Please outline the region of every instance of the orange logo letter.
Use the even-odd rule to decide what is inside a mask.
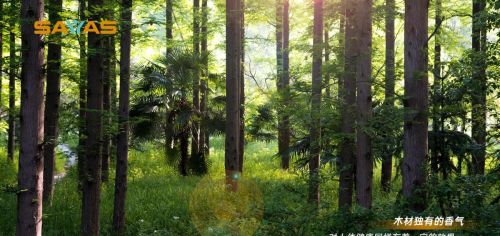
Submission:
[[[68,34],[68,30],[64,22],[60,21],[57,21],[52,31],[52,34],[59,33],[61,33]]]
[[[34,34],[41,35],[49,35],[50,33],[50,25],[51,25],[50,21],[35,21],[34,26],[35,29]]]
[[[102,20],[101,23],[101,34],[116,34],[117,32],[117,28],[116,26],[117,22],[115,21]]]
[[[88,33],[93,32],[97,34],[100,34],[99,30],[94,21],[88,21],[88,22],[84,29],[84,33]]]

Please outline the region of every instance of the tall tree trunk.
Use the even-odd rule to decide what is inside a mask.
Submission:
[[[342,77],[343,85],[340,91],[342,102],[341,116],[342,118],[341,133],[345,136],[341,142],[340,147],[340,166],[339,201],[339,208],[349,208],[352,206],[353,182],[355,168],[354,139],[354,125],[352,121],[355,120],[356,86],[356,68],[355,63],[358,56],[358,39],[356,35],[355,18],[358,1],[354,0],[345,0],[345,41],[344,74]]]
[[[2,14],[0,17],[0,108],[2,108],[2,97],[3,71],[3,37],[4,23],[4,19],[3,15],[4,15],[3,1],[1,2],[0,3],[0,11]]]
[[[86,99],[87,79],[86,42],[86,38],[85,34],[80,34],[79,37],[79,103],[79,113],[78,128],[79,132],[78,153],[78,165],[79,187],[81,190],[84,179],[85,160],[86,138]],[[79,0],[79,20],[85,21],[86,1],[82,0]]]
[[[99,211],[101,187],[101,176],[102,126],[103,96],[103,79],[104,67],[103,63],[104,53],[104,43],[106,39],[97,34],[89,33],[88,39],[87,86],[87,105],[86,120],[87,132],[84,175],[83,186],[81,227],[82,235],[88,235],[92,236],[99,235],[100,224],[99,223]],[[89,20],[100,20],[103,14],[100,9],[103,7],[103,0],[88,0],[88,9],[92,10],[89,16]]]
[[[111,86],[110,91],[111,98],[110,99],[111,104],[110,105],[110,121],[111,127],[118,123],[118,113],[117,80],[116,81],[117,76],[116,65],[117,65],[116,43],[114,34],[112,35],[110,41],[110,86]],[[116,157],[116,151],[117,133],[111,132],[110,135],[110,161]]]
[[[366,131],[369,127],[369,123],[372,116],[372,92],[371,87],[372,83],[371,72],[372,67],[371,62],[372,40],[372,0],[366,0],[359,3],[357,11],[357,30],[359,41],[358,49],[360,54],[356,63],[357,102],[357,130],[356,155],[357,159],[356,170],[356,195],[358,204],[363,207],[367,208],[371,208],[372,204],[373,174],[373,163],[371,139],[370,135]]]
[[[283,0],[283,72],[282,83],[284,96],[282,101],[284,106],[285,110],[283,118],[283,122],[281,128],[282,133],[281,134],[281,167],[284,169],[288,169],[290,166],[290,117],[288,114],[288,108],[290,104],[290,46],[290,4],[289,0]]]
[[[193,0],[193,47],[195,56],[199,56],[200,54],[200,1],[198,0]],[[192,130],[191,155],[195,156],[199,155],[200,133],[200,124],[199,119],[193,119],[192,124]],[[200,74],[199,70],[196,70],[193,80],[193,106],[194,114],[199,114],[200,108]],[[196,163],[197,165],[202,163]]]
[[[344,73],[345,59],[345,30],[346,10],[345,1],[347,0],[340,0],[339,11],[339,29],[338,38],[339,42],[337,58],[338,63],[340,66],[338,75],[338,96],[339,100],[342,100],[343,96],[342,90],[344,85],[343,82]]]
[[[404,62],[405,74],[405,97],[404,104],[406,112],[405,116],[404,135],[404,157],[402,166],[403,186],[403,195],[410,203],[409,207],[415,211],[421,211],[425,209],[426,203],[425,195],[422,191],[418,191],[425,183],[426,179],[425,168],[426,159],[428,155],[428,80],[427,72],[428,64],[428,1],[424,0],[416,1],[405,1],[405,58]]]
[[[281,93],[282,84],[283,62],[283,58],[282,54],[283,48],[283,8],[284,8],[283,4],[283,0],[276,0],[275,5],[276,34],[276,49],[277,77],[276,77],[278,93]],[[279,136],[278,140],[280,144],[280,141],[281,134],[280,129],[280,125],[278,134]],[[279,117],[278,123],[282,123],[281,117]],[[283,113],[283,111],[279,111],[278,113]]]
[[[473,0],[472,46],[474,52],[473,77],[475,84],[472,95],[472,137],[481,148],[473,153],[472,164],[473,173],[483,175],[485,172],[485,163],[486,127],[486,96],[487,92],[486,77],[486,50],[486,23],[484,19],[485,4],[486,4],[485,0]]]
[[[105,40],[104,70],[103,83],[103,108],[104,112],[103,121],[103,130],[102,165],[101,176],[103,182],[108,182],[111,155],[112,137],[113,114],[114,114],[113,105],[115,99],[113,96],[113,88],[115,85],[116,81],[114,69],[115,69],[115,62],[113,53],[115,50],[114,36],[110,34]],[[106,3],[106,13],[107,17],[112,18],[114,9],[114,3],[108,0]]]
[[[244,76],[245,66],[244,68],[245,60],[245,23],[244,14],[245,4],[245,0],[240,0],[240,7],[238,12],[240,13],[241,31],[241,52],[240,75],[240,116],[240,131],[239,138],[240,136],[239,143],[239,171],[241,175],[243,172],[244,157],[245,139],[245,83]]]
[[[117,139],[116,160],[115,194],[114,204],[113,225],[114,230],[119,233],[123,232],[125,225],[125,208],[127,185],[128,153],[129,129],[129,116],[130,88],[130,65],[131,43],[132,4],[132,0],[122,0],[122,13],[121,11],[122,28],[120,42],[120,84],[119,107],[119,130]]]
[[[318,207],[319,207],[320,195],[320,185],[319,172],[320,164],[321,142],[321,104],[322,82],[322,74],[323,30],[323,0],[314,0],[314,13],[313,36],[313,61],[312,68],[311,115],[310,140],[311,146],[309,165],[309,196],[308,201]]]
[[[290,136],[287,111],[286,109],[288,101],[288,96],[287,98],[289,80],[288,73],[289,65],[288,54],[289,24],[289,17],[288,13],[289,9],[289,4],[288,0],[276,0],[276,37],[277,59],[277,87],[280,99],[278,113],[278,144],[279,154],[281,157],[281,167],[285,170],[289,168],[290,157],[289,150]],[[287,65],[285,67],[285,60]]]
[[[8,128],[8,159],[12,161],[14,160],[15,142],[15,120],[16,116],[15,112],[15,84],[17,63],[16,60],[15,35],[14,31],[15,27],[15,20],[17,15],[16,4],[16,0],[11,0],[10,5],[11,17],[9,24],[10,31],[9,38],[9,51],[10,55],[9,62],[9,105]]]
[[[173,4],[172,0],[166,0],[166,53],[167,57],[172,53],[173,49]],[[165,125],[164,129],[165,135],[165,155],[169,155],[174,147],[175,143],[174,132],[174,123],[173,125],[174,120],[167,108],[165,116]]]
[[[46,92],[44,129],[45,133],[44,140],[44,186],[43,195],[45,204],[50,206],[52,202],[53,190],[54,186],[53,182],[54,178],[55,160],[55,148],[57,145],[60,98],[61,58],[61,36],[56,34],[49,37],[47,64],[47,81]],[[51,0],[49,3],[49,17],[50,21],[55,22],[59,21],[61,18],[59,14],[62,10],[62,0]]]
[[[225,160],[226,182],[230,191],[237,191],[240,165],[239,161],[240,155],[240,135],[241,115],[240,117],[241,67],[242,45],[241,39],[243,29],[240,14],[241,6],[241,0],[226,0],[226,104],[225,145]]]
[[[43,175],[43,169],[44,165],[43,161],[44,111],[44,72],[43,68],[44,62],[44,43],[41,35],[35,35],[33,23],[28,23],[43,19],[44,7],[44,2],[41,0],[23,0],[21,3],[21,36],[22,46],[21,99],[20,138],[21,142],[18,175],[18,186],[20,190],[17,194],[17,216],[16,235],[22,236],[37,235],[42,235]]]
[[[282,34],[282,48],[282,70],[280,78],[279,88],[280,90],[281,104],[284,109],[280,118],[279,129],[279,152],[281,156],[281,165],[282,169],[288,169],[290,165],[290,156],[289,152],[290,140],[290,128],[288,111],[289,103],[289,85],[290,81],[289,76],[289,20],[289,0],[283,0],[282,27],[283,27]]]
[[[433,86],[432,107],[433,110],[432,115],[432,128],[434,135],[433,143],[431,151],[431,167],[432,173],[437,174],[439,169],[438,168],[442,155],[441,146],[445,144],[441,132],[445,131],[441,129],[443,121],[442,117],[441,110],[442,95],[441,72],[441,51],[440,32],[440,28],[442,23],[441,8],[441,0],[435,0],[435,8],[436,12],[435,19],[435,33],[434,37],[435,41],[434,50],[434,63],[433,74],[434,82]]]
[[[201,94],[200,111],[202,118],[202,124],[200,130],[200,149],[202,149],[203,159],[206,166],[206,158],[208,157],[209,141],[209,135],[206,122],[207,122],[208,96],[208,78],[209,74],[208,61],[208,33],[207,29],[208,21],[208,11],[207,0],[202,0],[202,9],[201,32],[201,53],[203,56],[203,67],[202,74],[203,78],[200,85],[201,87]]]
[[[110,45],[111,43],[110,54],[110,64],[111,96],[111,101],[112,123],[116,122],[116,119],[118,111],[118,95],[117,86],[118,84],[116,79],[117,77],[117,72],[116,67],[117,63],[116,44],[115,36],[113,36],[112,35]],[[112,140],[112,146],[116,145],[116,140]]]
[[[392,110],[394,107],[395,79],[395,9],[395,0],[386,0],[385,19],[386,42],[385,61],[385,100],[384,102],[387,109]],[[389,192],[391,187],[392,171],[393,162],[392,161],[393,152],[391,151],[389,146],[384,145],[382,165],[381,181],[382,191]]]
[[[111,95],[112,79],[111,77],[112,73],[112,54],[111,56],[112,50],[115,46],[112,41],[113,36],[110,36],[104,39],[105,54],[103,60],[104,65],[103,84],[103,129],[102,152],[102,162],[101,177],[103,182],[107,182],[109,178],[109,170],[111,151],[111,129],[112,121],[111,119],[112,115],[112,111],[111,107],[112,99]],[[112,9],[107,9],[107,15],[110,16],[112,15]]]

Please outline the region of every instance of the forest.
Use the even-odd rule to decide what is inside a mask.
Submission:
[[[256,235],[411,236],[500,235],[500,1],[489,0],[78,0],[0,0],[0,236],[83,235]]]

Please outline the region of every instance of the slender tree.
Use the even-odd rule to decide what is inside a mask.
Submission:
[[[123,23],[120,41],[120,84],[119,107],[119,130],[117,144],[117,153],[115,187],[114,211],[113,220],[113,227],[116,232],[122,232],[125,226],[125,205],[127,186],[128,152],[129,126],[130,78],[130,64],[131,42],[132,5],[132,0],[122,0],[122,7],[121,18]]]
[[[202,118],[202,124],[200,130],[200,149],[202,149],[203,157],[203,161],[205,162],[208,155],[209,147],[209,134],[207,128],[206,122],[207,118],[208,100],[208,78],[209,74],[208,61],[208,27],[207,29],[208,21],[208,0],[202,0],[202,9],[201,32],[201,53],[203,56],[203,63],[202,76],[203,78],[200,83],[201,91],[200,111]]]
[[[282,58],[283,68],[282,73],[280,78],[281,82],[280,84],[282,92],[282,103],[284,108],[287,109],[289,106],[289,94],[290,90],[289,88],[290,80],[289,76],[290,74],[289,70],[290,66],[289,53],[289,37],[290,33],[289,26],[290,21],[289,18],[289,0],[283,0],[283,43]],[[285,111],[282,117],[282,123],[278,126],[280,126],[280,139],[279,148],[282,160],[281,164],[283,169],[288,169],[290,164],[290,156],[289,152],[290,140],[290,126],[289,115],[287,114],[288,110]]]
[[[472,34],[472,47],[474,52],[473,79],[476,83],[473,89],[472,98],[472,137],[480,147],[479,150],[473,153],[472,164],[473,173],[481,175],[485,173],[485,149],[487,132],[486,131],[486,102],[487,88],[486,67],[485,52],[487,39],[486,30],[486,25],[484,13],[486,4],[486,0],[473,0],[473,11]]]
[[[276,27],[277,71],[277,86],[280,102],[279,101],[278,134],[278,151],[281,158],[281,167],[285,170],[289,168],[290,156],[289,151],[290,135],[287,111],[286,110],[288,99],[287,97],[289,81],[289,71],[288,73],[289,65],[288,53],[289,25],[289,17],[288,13],[289,7],[289,0],[276,0]]]
[[[167,57],[172,53],[173,49],[173,0],[166,0],[166,51]],[[164,129],[165,135],[165,151],[166,155],[169,155],[174,146],[175,141],[174,134],[173,136],[174,131],[173,118],[168,111],[165,115],[165,125]]]
[[[339,19],[338,46],[337,61],[340,66],[338,75],[338,95],[340,101],[342,99],[343,81],[345,60],[345,24],[346,12],[345,1],[347,0],[340,0],[339,7]]]
[[[200,56],[200,0],[193,0],[193,50],[195,56]],[[196,156],[199,155],[200,133],[200,124],[199,119],[193,119],[192,126],[192,130],[191,128],[192,133],[191,152],[192,156]],[[193,79],[193,109],[196,115],[200,110],[200,71],[196,69]]]
[[[283,93],[282,88],[283,61],[283,12],[284,4],[283,0],[276,0],[275,5],[276,10],[275,14],[276,20],[276,46],[277,78],[276,80],[278,93]],[[280,115],[278,122],[278,143],[279,153],[282,158],[282,164],[283,162],[283,155],[281,152],[282,132],[281,127],[282,119]],[[277,113],[281,114],[284,112],[280,109]],[[279,108],[282,108],[280,100],[280,104]],[[280,98],[281,101],[281,95]]]
[[[3,13],[4,15],[3,1],[1,1],[0,4],[0,13],[2,13],[2,15],[0,17],[0,109],[2,106],[2,92],[3,74],[3,36],[4,24],[3,19],[4,21]]]
[[[117,62],[116,44],[116,40],[114,35],[112,35],[110,41],[111,39],[110,45],[112,45],[110,49],[110,74],[111,96],[111,108],[112,122],[116,122],[117,113],[118,107],[118,103],[117,78],[117,72],[116,68]],[[116,146],[116,136],[113,138],[112,136],[112,146]]]
[[[46,96],[45,107],[44,130],[45,131],[44,138],[44,187],[43,194],[45,205],[51,205],[54,186],[55,152],[55,148],[57,145],[60,98],[61,62],[61,37],[57,34],[49,35],[49,39],[47,55],[47,77]],[[62,11],[63,0],[52,0],[48,2],[49,18],[53,23],[61,20],[60,14]]]
[[[226,104],[225,145],[225,160],[226,182],[230,191],[237,191],[240,165],[240,124],[241,126],[240,118],[240,98],[241,66],[242,44],[241,40],[242,32],[242,25],[240,13],[241,6],[241,1],[226,0]]]
[[[111,51],[111,37],[104,39],[104,45],[105,49],[103,61],[104,66],[103,79],[103,134],[102,141],[101,176],[102,182],[107,182],[109,178],[109,167],[111,148],[111,137],[110,133],[111,119],[111,73],[110,69],[111,63],[110,53]]]
[[[356,158],[357,162],[356,167],[356,195],[359,205],[366,208],[371,208],[372,204],[373,174],[373,161],[370,135],[367,130],[369,125],[368,123],[372,116],[372,108],[371,73],[372,67],[371,62],[372,40],[372,0],[366,0],[359,3],[357,11],[357,28],[359,41],[358,48],[360,54],[356,64],[357,104],[357,127]]]
[[[427,43],[428,41],[428,12],[429,2],[425,0],[419,0],[417,1],[405,1],[405,60],[404,64],[405,74],[405,95],[404,106],[406,110],[404,129],[404,157],[402,166],[403,186],[403,196],[408,200],[410,209],[417,211],[421,211],[426,208],[424,191],[419,190],[424,184],[426,180],[425,169],[425,164],[428,153],[428,79],[427,75],[428,61]]]
[[[82,187],[83,191],[82,200],[82,218],[81,229],[82,235],[99,235],[100,224],[99,223],[99,213],[101,186],[101,176],[102,126],[103,96],[103,79],[104,67],[103,63],[104,53],[104,44],[105,38],[95,33],[88,34],[87,88],[87,100],[86,123],[87,131],[84,176]],[[88,8],[90,11],[89,20],[100,20],[102,16],[103,0],[88,0]]]
[[[244,157],[245,139],[245,83],[244,76],[245,66],[244,68],[245,60],[245,30],[244,32],[245,24],[244,12],[245,6],[245,0],[240,0],[240,5],[238,11],[240,15],[241,29],[241,51],[240,74],[240,95],[239,93],[240,99],[239,103],[240,105],[240,118],[239,151],[240,149],[239,156],[239,167],[238,169],[241,175],[243,172]]]
[[[8,159],[12,161],[14,159],[15,143],[15,121],[16,117],[15,98],[15,84],[17,63],[16,60],[16,37],[15,32],[17,11],[16,4],[16,0],[10,0],[10,8],[11,16],[9,22],[10,33],[9,34],[9,52],[10,56],[9,61],[9,104],[8,127],[8,139],[7,143],[8,149]]]
[[[78,165],[79,185],[81,189],[84,178],[85,159],[86,139],[86,98],[87,79],[86,42],[86,37],[84,34],[80,34],[78,39],[79,41],[79,82],[78,86],[79,88],[79,112],[78,129],[79,133],[78,152]],[[86,5],[86,1],[82,0],[79,0],[79,17],[82,21],[86,20],[85,17]]]
[[[342,77],[342,87],[340,91],[342,103],[341,116],[342,118],[341,131],[344,137],[340,145],[340,172],[339,195],[339,208],[350,208],[352,205],[353,183],[355,158],[354,149],[354,125],[352,121],[355,120],[356,86],[356,69],[355,65],[358,54],[358,39],[356,32],[355,18],[358,0],[345,0],[344,4],[345,10],[345,34],[344,73]]]
[[[113,57],[112,53],[115,46],[112,34],[104,39],[104,45],[105,49],[103,61],[104,65],[103,84],[103,110],[104,114],[103,119],[103,129],[102,152],[102,164],[101,177],[103,182],[107,182],[109,178],[109,174],[111,151],[112,131],[110,128],[112,125],[112,104],[113,100],[112,95],[112,89],[114,77],[112,77],[113,73]],[[113,2],[109,0],[105,2],[105,15],[110,19],[113,15]]]
[[[395,17],[395,0],[386,0],[385,11],[385,34],[386,36],[385,41],[386,45],[385,54],[385,100],[384,102],[388,109],[393,109],[394,105],[395,77],[395,29],[394,25]],[[381,184],[383,191],[388,192],[390,191],[392,174],[392,164],[393,166],[392,157],[393,153],[388,149],[390,148],[385,145],[383,153],[381,180]]]
[[[431,150],[431,169],[433,173],[438,173],[438,166],[442,155],[441,146],[445,144],[442,136],[439,132],[444,131],[444,120],[442,115],[441,108],[442,99],[441,97],[442,87],[441,79],[442,81],[441,70],[441,44],[440,40],[441,32],[440,28],[442,23],[442,6],[441,0],[435,0],[435,28],[436,26],[434,37],[435,44],[434,47],[434,59],[433,78],[432,109],[432,130],[434,133],[434,143]]]
[[[43,155],[42,151],[44,131],[43,122],[44,124],[44,72],[43,68],[44,62],[44,43],[41,35],[34,34],[34,26],[33,22],[43,19],[44,7],[44,2],[41,0],[23,0],[21,3],[21,30],[22,52],[21,81],[21,111],[20,138],[21,142],[18,175],[18,186],[20,190],[17,195],[17,214],[16,235],[20,236],[41,235],[42,231],[43,179]]]
[[[319,185],[320,151],[321,153],[321,104],[322,82],[322,74],[323,30],[323,0],[314,0],[314,13],[313,36],[313,53],[312,76],[312,88],[311,95],[312,93],[311,105],[311,120],[310,137],[311,147],[309,165],[310,174],[309,185],[309,202],[314,204],[319,207],[320,196]]]

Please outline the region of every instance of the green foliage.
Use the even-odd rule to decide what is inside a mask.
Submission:
[[[276,121],[276,117],[275,113],[273,109],[273,104],[267,103],[257,107],[256,110],[257,114],[250,118],[250,124],[247,126],[245,128],[248,134],[252,139],[257,140],[268,141],[275,140],[277,135],[276,134],[277,126]]]

